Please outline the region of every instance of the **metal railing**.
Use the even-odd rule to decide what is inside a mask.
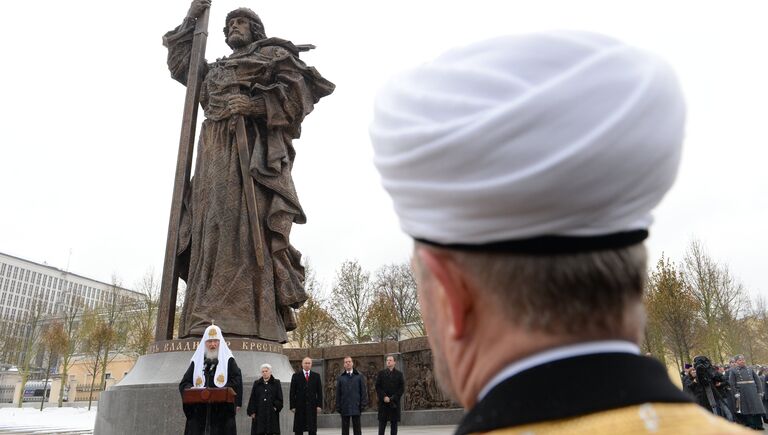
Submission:
[[[13,403],[13,394],[15,390],[15,385],[0,385],[0,403]]]
[[[92,401],[97,402],[98,401],[100,394],[103,390],[102,385],[94,385],[92,390],[90,384],[78,384],[76,388],[75,401],[89,401],[90,392],[93,391]]]

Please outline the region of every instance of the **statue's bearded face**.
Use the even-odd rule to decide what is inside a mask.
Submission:
[[[233,17],[227,24],[228,31],[227,38],[227,43],[233,48],[238,48],[243,47],[253,42],[253,35],[251,31],[251,21],[244,17]]]

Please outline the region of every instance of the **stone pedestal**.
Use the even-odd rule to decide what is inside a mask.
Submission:
[[[118,435],[130,433],[143,433],[155,435],[176,434],[183,433],[185,421],[178,385],[198,344],[198,340],[188,339],[155,343],[150,350],[155,352],[140,357],[134,367],[120,383],[105,391],[100,395],[94,434],[99,435]],[[293,372],[288,359],[282,352],[282,346],[271,342],[246,339],[230,339],[228,344],[242,373],[244,390],[243,406],[236,418],[238,433],[250,433],[251,420],[246,414],[247,403],[254,382],[260,375],[260,366],[265,363],[272,365],[273,376],[281,381],[284,395],[284,407],[280,414],[281,433],[292,433],[293,415],[288,408],[288,396],[290,380]]]

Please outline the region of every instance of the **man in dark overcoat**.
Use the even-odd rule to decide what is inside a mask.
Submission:
[[[398,423],[400,419],[400,401],[404,391],[404,378],[402,373],[395,368],[395,359],[393,355],[386,356],[386,368],[379,373],[376,379],[375,388],[378,400],[378,407],[379,435],[384,435],[386,427],[388,421],[391,422],[391,435],[397,435]]]
[[[761,397],[763,394],[761,382],[756,372],[750,368],[746,366],[744,355],[738,355],[735,357],[736,365],[730,369],[729,374],[728,381],[737,396],[736,402],[736,412],[740,413],[742,417],[742,421],[745,426],[758,430],[763,430],[763,426],[762,417],[765,413]]]
[[[353,362],[351,356],[345,356],[343,364],[345,369],[338,378],[336,384],[336,411],[341,414],[342,424],[342,435],[349,435],[350,419],[352,423],[354,435],[362,435],[360,419],[362,411],[367,405],[367,400],[366,383],[364,377],[353,366]]]
[[[306,431],[311,435],[315,435],[317,431],[317,412],[321,411],[322,407],[322,385],[319,373],[311,371],[312,363],[312,359],[306,356],[302,362],[302,370],[293,374],[290,385],[289,402],[289,407],[291,411],[295,413],[294,417],[293,430],[296,435],[300,435]]]

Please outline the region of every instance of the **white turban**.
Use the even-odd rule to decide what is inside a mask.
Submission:
[[[205,342],[210,339],[219,340],[218,357],[218,363],[214,375],[214,384],[218,387],[222,387],[227,384],[228,376],[228,364],[229,360],[233,355],[224,338],[221,330],[218,326],[212,325],[207,327],[195,352],[190,360],[194,364],[193,373],[193,388],[205,388],[204,364],[205,352]]]
[[[391,197],[404,231],[414,238],[444,245],[480,245],[550,236],[578,239],[630,233],[646,235],[652,220],[650,210],[658,204],[676,177],[683,137],[685,109],[682,93],[672,69],[656,56],[597,33],[553,32],[502,37],[451,50],[433,61],[394,77],[378,94],[370,132],[375,154],[374,162]]]

